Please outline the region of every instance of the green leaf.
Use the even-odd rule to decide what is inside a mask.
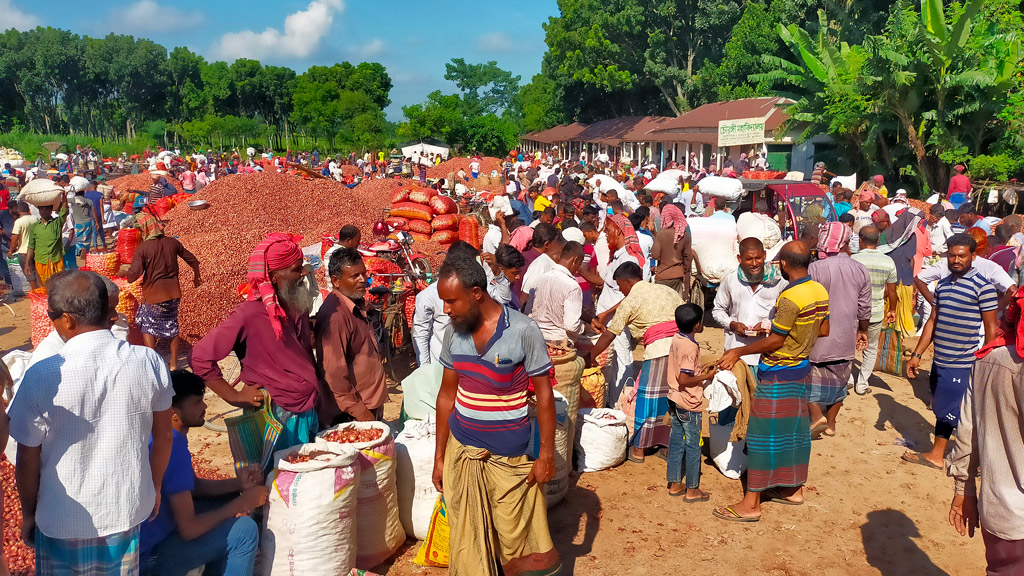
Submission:
[[[942,0],[921,0],[921,18],[926,30],[937,39],[939,43],[946,43],[949,38],[949,31],[945,19],[944,8]]]

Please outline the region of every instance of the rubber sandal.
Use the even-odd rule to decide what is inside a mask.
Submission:
[[[794,506],[801,506],[806,502],[802,501],[797,502],[788,499],[783,496],[775,489],[769,489],[762,492],[762,501],[768,501],[785,505]]]
[[[691,504],[709,501],[711,497],[711,493],[704,493],[704,495],[700,497],[696,498],[690,499],[684,497],[683,500],[684,503]],[[685,490],[683,493],[685,494]]]
[[[811,439],[814,440],[820,439],[823,433],[827,428],[827,422],[822,422],[811,428]]]
[[[639,463],[641,464],[645,462],[645,457],[637,457],[633,455],[631,451],[627,451],[627,457],[628,461],[635,463]]]
[[[921,453],[911,452],[902,454],[901,459],[906,462],[913,463],[933,469],[941,470],[944,468],[924,459]]]
[[[731,507],[724,507],[720,509],[728,512],[726,513],[720,512],[719,508],[715,508],[713,511],[713,516],[722,520],[731,522],[750,523],[757,522],[760,520],[760,516],[755,518],[745,517],[741,516],[734,511],[733,511]]]

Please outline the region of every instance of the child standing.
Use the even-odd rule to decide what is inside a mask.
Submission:
[[[709,501],[710,494],[699,489],[701,465],[701,441],[703,389],[714,376],[714,367],[710,366],[700,372],[700,350],[693,336],[703,331],[703,310],[695,304],[683,304],[675,310],[675,320],[679,332],[673,337],[668,358],[669,382],[669,413],[671,420],[671,429],[667,462],[667,476],[669,496],[685,495],[683,500],[688,503]],[[685,489],[682,483],[684,476],[686,481]]]

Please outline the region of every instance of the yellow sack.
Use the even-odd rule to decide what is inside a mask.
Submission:
[[[433,512],[427,536],[417,553],[413,563],[423,566],[434,567],[447,567],[449,563],[449,537],[450,531],[447,516],[447,512],[442,494],[437,499]]]

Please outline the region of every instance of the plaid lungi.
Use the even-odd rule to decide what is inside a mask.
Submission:
[[[137,576],[140,572],[139,540],[141,527],[137,526],[127,531],[96,538],[63,540],[50,538],[37,529],[35,537],[36,574],[73,574],[77,576]]]
[[[809,397],[808,402],[828,406],[841,402],[847,397],[847,387],[852,372],[853,360],[818,364],[812,362],[809,378]]]
[[[76,244],[79,249],[87,250],[90,246],[94,228],[92,220],[84,222],[76,222],[74,226],[75,228],[75,234]]]
[[[179,335],[178,310],[181,299],[174,299],[156,304],[144,303],[140,305],[136,317],[136,321],[142,333],[154,336],[158,338],[173,338]]]
[[[656,446],[667,446],[671,426],[664,421],[668,410],[668,356],[644,361],[637,382],[637,391],[634,418],[634,430],[631,446],[644,449]]]
[[[802,486],[806,481],[811,448],[811,440],[807,401],[807,381],[810,370],[809,362],[801,366],[789,368],[769,368],[763,365],[758,368],[758,384],[753,397],[747,431],[748,469],[747,490],[755,492],[760,492],[772,487],[791,487]]]

